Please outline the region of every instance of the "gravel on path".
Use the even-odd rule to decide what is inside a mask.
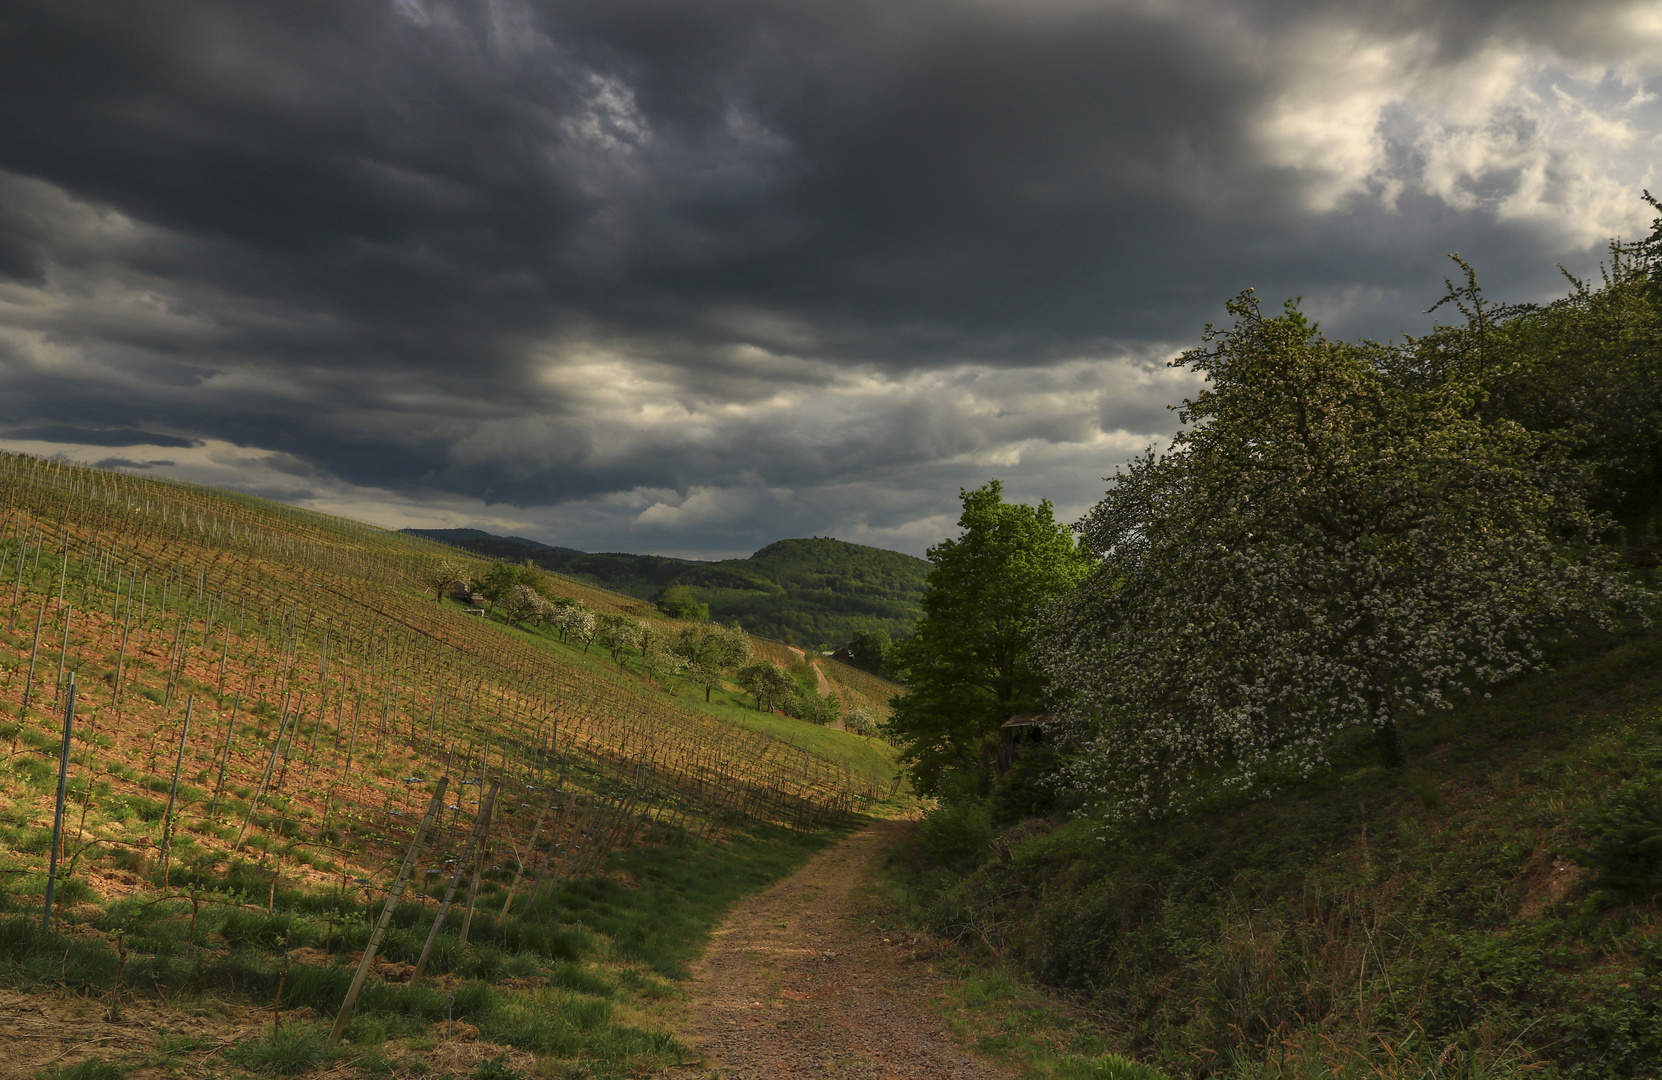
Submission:
[[[943,981],[931,949],[900,938],[886,939],[860,903],[874,861],[906,823],[880,822],[819,854],[795,874],[739,905],[715,933],[688,986],[693,1002],[681,1039],[700,1057],[659,1074],[666,1077],[741,1080],[799,1077],[870,1080],[907,1080],[938,1077],[959,1080],[1000,1080],[1017,1074],[969,1054],[955,1043],[943,1020],[921,1007]]]

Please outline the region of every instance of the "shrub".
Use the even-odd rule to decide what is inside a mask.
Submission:
[[[662,592],[656,601],[656,605],[661,612],[672,618],[704,622],[709,620],[709,604],[698,601],[685,585],[671,585]]]
[[[1662,893],[1662,789],[1652,783],[1630,786],[1604,806],[1590,813],[1582,824],[1591,841],[1590,849],[1578,854],[1580,859],[1598,875],[1593,884],[1623,899],[1644,901]]]
[[[879,734],[881,726],[880,722],[874,714],[862,706],[856,706],[849,711],[844,718],[844,725],[846,730],[857,735],[872,736]]]
[[[973,869],[988,853],[992,837],[992,828],[986,807],[976,802],[966,801],[945,803],[925,815],[917,831],[916,840],[919,853],[927,861],[950,869],[965,870]]]
[[[840,711],[837,695],[833,693],[822,698],[814,688],[800,687],[789,696],[784,705],[784,710],[787,715],[825,726],[837,719]]]
[[[1060,793],[1058,785],[1060,761],[1053,748],[1042,742],[1024,747],[993,793],[991,804],[992,821],[998,825],[1011,824],[1034,817],[1065,816],[1066,812],[1079,804],[1080,798],[1072,792]]]

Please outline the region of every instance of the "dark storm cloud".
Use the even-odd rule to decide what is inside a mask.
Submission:
[[[59,425],[31,425],[0,428],[0,436],[22,440],[110,447],[148,446],[167,447],[190,447],[200,445],[200,440],[184,438],[131,429],[90,429]]]
[[[1304,297],[1331,331],[1382,336],[1421,326],[1452,249],[1476,260],[1497,294],[1533,297],[1556,287],[1554,263],[1586,267],[1604,207],[1610,176],[1627,177],[1660,126],[1642,91],[1654,74],[1654,34],[1626,3],[1307,4],[887,2],[395,3],[346,5],[16,2],[0,11],[0,374],[14,438],[111,446],[114,431],[167,430],[181,447],[208,439],[224,461],[272,457],[244,486],[314,497],[335,481],[419,500],[453,496],[589,514],[567,529],[638,529],[655,543],[736,543],[780,525],[820,533],[852,520],[880,532],[950,510],[956,486],[999,471],[1078,501],[1128,452],[1168,429],[1182,384],[1157,368],[1241,287]],[[1582,80],[1556,114],[1564,71]]]
[[[140,461],[119,457],[110,457],[93,462],[94,467],[109,469],[122,469],[145,470],[160,467],[168,467],[176,464],[173,460],[159,459]]]

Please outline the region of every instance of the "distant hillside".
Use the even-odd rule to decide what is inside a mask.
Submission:
[[[553,546],[518,536],[500,537],[482,530],[466,528],[446,529],[410,529],[399,530],[404,533],[423,537],[485,555],[520,561],[532,552],[554,552],[572,554],[585,554],[575,549]],[[526,554],[519,554],[523,548]]]
[[[841,644],[857,630],[884,630],[897,639],[908,635],[917,621],[929,563],[910,555],[828,538],[778,540],[747,558],[707,562],[622,553],[586,553],[472,529],[432,530],[406,529],[410,533],[445,542],[485,556],[517,562],[529,560],[550,571],[644,599],[653,600],[672,585],[687,588],[695,598],[710,605],[712,618],[723,622],[738,619],[749,632],[805,645]]]

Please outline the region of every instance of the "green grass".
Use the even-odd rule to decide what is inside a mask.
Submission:
[[[310,1071],[333,1054],[326,1040],[327,1031],[320,1025],[308,1023],[290,1023],[260,1037],[240,1042],[226,1053],[227,1060],[257,1073],[282,1076],[295,1075]]]
[[[483,1036],[603,1076],[660,1068],[686,1051],[644,1019],[649,1005],[670,996],[709,933],[737,900],[788,873],[844,832],[799,833],[767,828],[710,842],[639,848],[615,854],[610,873],[627,876],[630,888],[609,877],[568,881],[526,914],[522,891],[516,912],[499,919],[503,883],[493,881],[481,894],[466,952],[456,942],[461,912],[454,910],[428,968],[434,978],[417,987],[374,980],[367,982],[346,1035],[366,1069],[392,1067],[384,1049],[391,1040],[419,1042],[446,1016],[478,1025]],[[145,896],[109,904],[87,925],[43,935],[35,912],[0,918],[0,978],[21,989],[60,987],[106,1000],[117,985],[113,934],[119,931],[129,952],[120,976],[123,993],[179,999],[218,994],[269,1009],[281,980],[283,1010],[313,1008],[319,1021],[287,1023],[226,1051],[227,1062],[258,1075],[293,1075],[311,1070],[329,1057],[321,1038],[353,975],[348,963],[281,963],[283,947],[326,949],[336,958],[363,946],[369,933],[361,902],[347,920],[333,893],[303,890],[286,881],[274,896],[274,912],[208,902],[198,911],[196,950],[187,943],[189,902]],[[240,861],[217,875],[205,866],[175,865],[172,885],[228,897],[257,896],[262,905],[270,879],[264,868]],[[381,955],[392,961],[413,962],[426,936],[432,909],[408,902],[397,909]],[[496,985],[509,978],[547,980],[540,988],[508,990]],[[450,1000],[436,979],[452,973],[461,979]],[[38,879],[5,881],[19,893],[39,889]],[[190,1048],[171,1044],[156,1051],[170,1061]]]
[[[882,784],[892,783],[897,771],[895,748],[879,739],[861,736],[756,709],[751,698],[735,690],[717,689],[706,704],[702,690],[680,680],[659,680],[659,686],[668,685],[677,704],[779,739],[864,776],[876,777]],[[497,616],[484,616],[501,631],[559,656],[562,660],[604,681],[641,686],[647,677],[638,655],[626,656],[623,668],[613,661],[609,654],[594,646],[585,654],[581,646],[558,641],[555,631],[533,626],[513,627]],[[460,603],[446,598],[444,605],[459,612],[464,608]]]
[[[1008,862],[986,851],[967,875],[904,857],[894,865],[925,924],[1008,969],[1080,996],[1097,1018],[1105,1049],[1149,1062],[1176,1077],[1505,1077],[1550,1064],[1561,1076],[1594,1080],[1651,1077],[1662,1058],[1662,909],[1599,889],[1588,865],[1589,829],[1625,791],[1662,784],[1662,637],[1652,636],[1563,662],[1558,672],[1532,677],[1407,731],[1414,764],[1398,775],[1373,766],[1366,739],[1342,751],[1332,772],[1260,802],[1220,800],[1187,816],[1109,835],[1087,818],[1054,829],[1011,831]]]
[[[621,955],[641,962],[668,979],[685,978],[684,963],[698,953],[710,930],[736,901],[787,874],[830,841],[846,833],[851,826],[808,835],[775,829],[753,831],[718,845],[646,848],[621,853],[613,862],[638,880],[640,888],[624,888],[609,878],[575,882],[562,889],[558,899],[563,918],[579,920],[584,928],[604,932]]]
[[[895,748],[880,739],[862,736],[755,709],[746,696],[731,691],[717,691],[708,707],[700,699],[699,706],[729,722],[774,736],[862,775],[879,777],[883,782],[891,782],[897,770]]]

